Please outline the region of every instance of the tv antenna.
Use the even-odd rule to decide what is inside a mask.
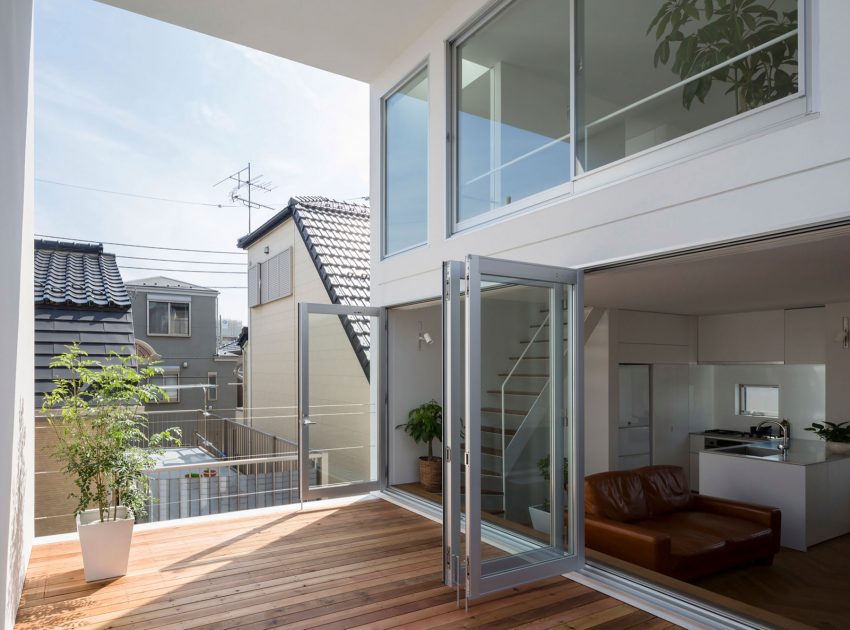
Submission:
[[[248,233],[252,232],[251,223],[251,211],[255,208],[263,208],[271,210],[275,210],[275,208],[256,202],[252,200],[252,191],[257,191],[270,192],[276,188],[262,175],[252,178],[251,163],[249,162],[247,166],[224,178],[212,186],[215,187],[225,182],[231,181],[236,183],[230,193],[230,198],[231,202],[239,202],[248,208]]]

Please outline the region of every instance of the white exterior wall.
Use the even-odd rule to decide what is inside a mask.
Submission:
[[[0,625],[5,628],[13,627],[31,549],[33,534],[33,442],[34,438],[33,401],[33,316],[32,280],[33,274],[33,177],[32,34],[32,3],[27,0],[0,3],[0,145],[0,187],[3,229],[0,233],[0,285],[5,303],[0,311],[0,357],[0,457],[0,593],[3,616]]]
[[[583,266],[844,218],[850,215],[846,202],[850,170],[850,83],[846,79],[846,60],[850,51],[845,25],[850,21],[850,3],[812,1],[811,87],[808,97],[777,103],[591,172],[575,180],[573,194],[548,200],[512,216],[446,238],[447,171],[446,60],[446,41],[485,3],[480,0],[460,0],[371,83],[371,199],[374,208],[381,206],[381,123],[380,98],[425,59],[429,60],[430,115],[428,245],[380,261],[380,212],[373,213],[372,301],[376,305],[390,305],[439,295],[440,261],[476,254],[566,266]]]

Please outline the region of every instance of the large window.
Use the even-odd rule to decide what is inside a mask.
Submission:
[[[190,302],[179,302],[148,300],[148,335],[174,336],[190,336]]]
[[[384,255],[390,255],[426,242],[427,238],[428,78],[427,68],[423,68],[384,100],[384,170],[385,185],[383,206],[384,210]]]
[[[208,388],[207,389],[207,400],[210,402],[214,402],[218,400],[218,395],[217,372],[208,372],[207,381]]]
[[[515,0],[497,5],[492,12],[469,27],[451,43],[451,158],[453,229],[463,228],[500,215],[497,209],[570,181],[573,177],[714,124],[800,93],[801,79],[798,75],[798,0]],[[573,34],[575,59],[571,58]]]
[[[179,368],[175,367],[163,367],[162,374],[154,378],[154,383],[163,390],[167,397],[157,401],[163,403],[180,403],[179,374]]]
[[[453,47],[455,113],[455,222],[461,223],[528,196],[569,181],[571,174],[570,121],[570,3],[562,0],[519,0],[510,4],[471,33],[460,38]]]
[[[577,40],[583,43],[577,73],[577,157],[581,169],[589,170],[798,92],[797,53],[797,0],[646,0],[626,2],[619,0],[577,0]]]

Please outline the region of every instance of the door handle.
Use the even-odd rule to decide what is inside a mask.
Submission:
[[[305,416],[304,416],[303,420],[303,424],[306,426],[317,424],[316,422],[312,421],[309,417]]]

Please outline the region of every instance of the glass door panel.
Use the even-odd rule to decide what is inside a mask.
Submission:
[[[300,422],[299,441],[301,492],[304,499],[328,498],[362,493],[379,488],[379,401],[383,400],[383,372],[380,368],[384,315],[381,309],[348,306],[301,303],[299,307],[299,404]]]
[[[577,538],[581,530],[581,483],[570,484],[571,479],[582,479],[577,433],[580,429],[579,399],[581,318],[581,273],[571,270],[470,256],[466,263],[467,290],[465,316],[465,375],[464,479],[466,574],[467,597],[471,598],[576,569],[583,561],[582,546]]]

